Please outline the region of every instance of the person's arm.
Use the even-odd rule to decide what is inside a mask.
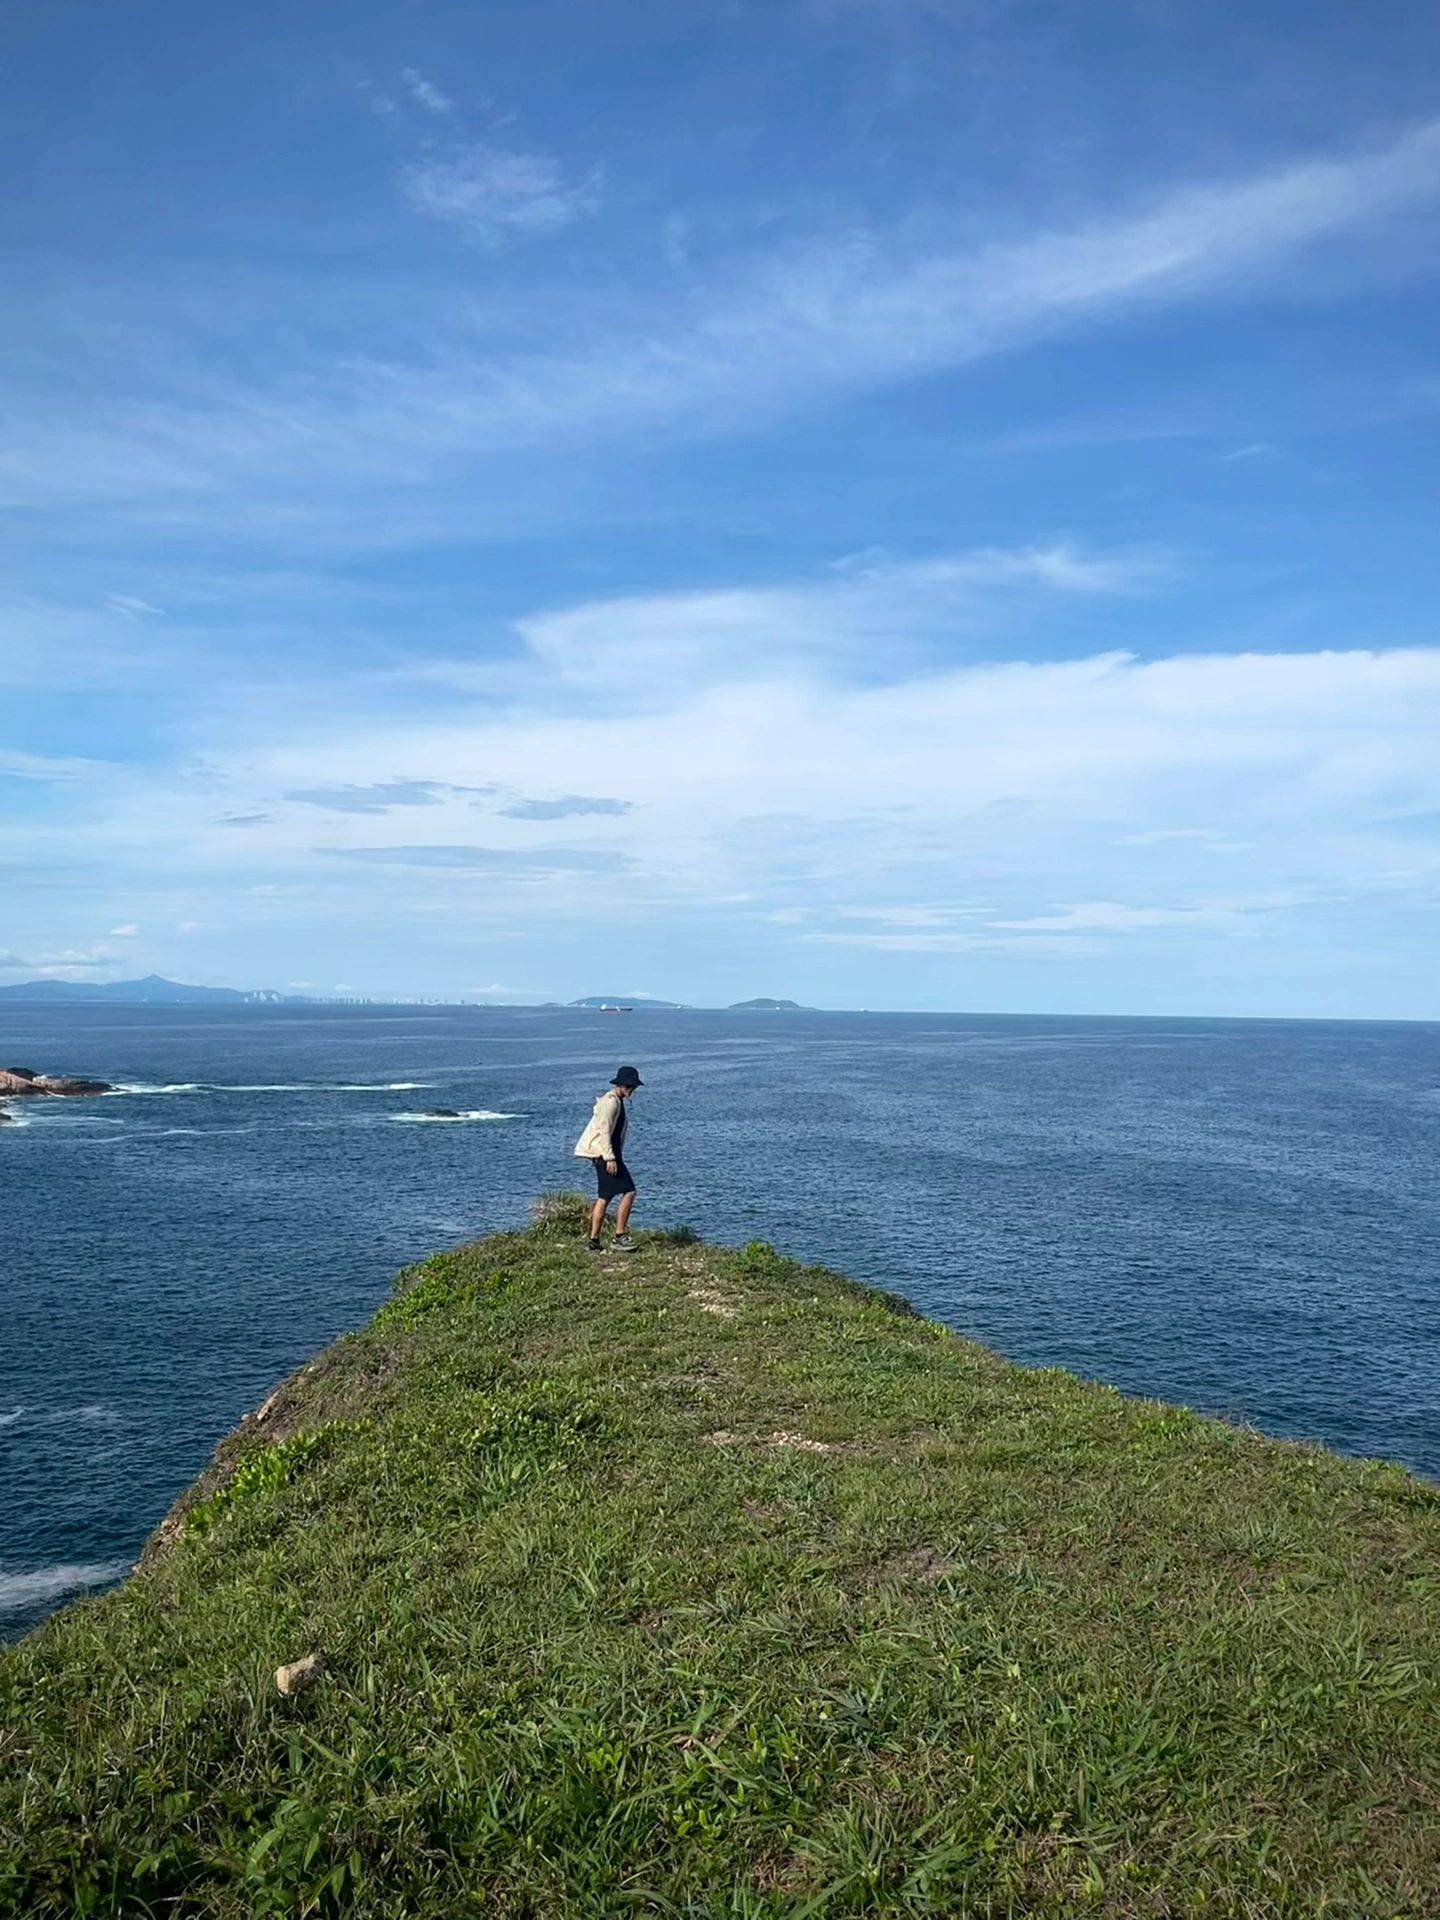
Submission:
[[[609,1109],[605,1122],[607,1138],[606,1171],[612,1175],[618,1172],[619,1153],[616,1144],[616,1135],[618,1126],[624,1111],[624,1104],[618,1095],[611,1095]]]

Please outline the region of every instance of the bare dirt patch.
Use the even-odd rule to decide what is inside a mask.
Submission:
[[[688,1298],[703,1311],[722,1318],[733,1319],[739,1311],[739,1302],[716,1287],[707,1285],[695,1287],[689,1290]]]
[[[702,1436],[701,1444],[712,1446],[730,1446],[737,1445],[792,1449],[818,1454],[827,1454],[837,1451],[836,1444],[811,1438],[800,1433],[786,1430],[778,1430],[766,1435],[745,1435],[722,1429]]]
[[[934,1585],[956,1569],[957,1562],[933,1548],[923,1547],[900,1553],[864,1569],[864,1585],[873,1588],[889,1585],[906,1587]]]

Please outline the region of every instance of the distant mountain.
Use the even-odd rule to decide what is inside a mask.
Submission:
[[[654,1010],[684,1010],[684,1004],[643,996],[614,995],[610,996],[592,995],[569,1002],[570,1008],[597,1010],[608,1008],[649,1011]]]
[[[271,990],[246,991],[178,983],[153,974],[137,980],[102,983],[42,979],[0,987],[0,998],[10,1002],[159,1004],[164,1005],[218,1005],[277,1004],[286,1002],[288,997]]]
[[[791,999],[764,997],[758,997],[732,1004],[727,1010],[734,1011],[801,1011],[810,1010]]]

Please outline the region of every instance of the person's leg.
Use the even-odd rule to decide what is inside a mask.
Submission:
[[[616,1235],[624,1235],[627,1231],[631,1213],[636,1196],[634,1188],[621,1195],[617,1211],[616,1222]]]
[[[589,1237],[592,1241],[600,1239],[608,1207],[608,1201],[602,1197],[595,1200],[592,1204],[589,1215]]]

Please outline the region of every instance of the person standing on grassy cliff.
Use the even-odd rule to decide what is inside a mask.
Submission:
[[[597,1178],[597,1197],[590,1209],[588,1247],[593,1253],[601,1250],[601,1235],[611,1199],[619,1199],[613,1250],[625,1252],[633,1251],[628,1225],[636,1194],[635,1184],[624,1161],[624,1141],[627,1128],[627,1103],[643,1083],[635,1066],[620,1066],[609,1087],[596,1102],[589,1125],[574,1148],[575,1156],[592,1160]]]

